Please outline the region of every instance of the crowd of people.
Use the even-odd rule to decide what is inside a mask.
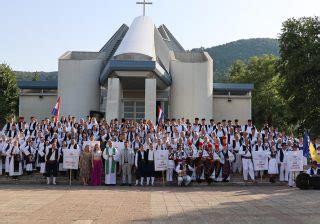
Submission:
[[[62,117],[58,122],[54,122],[54,117],[38,121],[35,117],[31,117],[29,121],[20,120],[16,122],[11,118],[4,126],[0,134],[0,174],[4,173],[16,180],[22,175],[31,175],[35,172],[40,172],[47,180],[47,184],[56,184],[57,175],[70,175],[76,179],[80,179],[84,185],[101,185],[103,181],[107,185],[117,185],[117,174],[122,176],[122,185],[154,185],[157,175],[154,164],[154,151],[159,150],[168,150],[168,167],[165,173],[167,182],[172,183],[175,177],[179,186],[188,185],[192,182],[230,182],[232,174],[241,173],[245,182],[250,181],[256,182],[257,176],[267,175],[272,183],[278,181],[287,182],[289,186],[295,186],[295,178],[300,172],[288,171],[286,154],[290,151],[303,150],[303,136],[295,137],[292,133],[288,134],[273,127],[266,125],[260,130],[255,127],[251,119],[245,124],[240,124],[238,120],[223,120],[217,123],[212,119],[208,120],[196,118],[192,123],[187,119],[171,119],[154,124],[150,121],[142,120],[138,121],[113,119],[109,122],[103,119],[97,121],[95,117],[77,120],[74,116]],[[70,171],[63,168],[64,155],[69,150],[80,153],[79,169]],[[254,151],[264,152],[268,159],[268,166],[266,170],[255,171],[252,155]],[[307,158],[304,162],[305,170],[310,175],[319,175],[320,171],[317,167],[317,163],[313,160],[311,168],[307,169]],[[315,144],[316,149],[320,152],[320,139],[316,139]]]

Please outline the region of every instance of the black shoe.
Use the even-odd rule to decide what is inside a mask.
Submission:
[[[126,186],[126,184],[124,183],[122,183],[121,186]]]
[[[128,184],[128,186],[132,186],[132,184]]]

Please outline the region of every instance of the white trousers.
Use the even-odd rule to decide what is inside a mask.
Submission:
[[[190,184],[191,180],[192,180],[190,176],[186,175],[184,175],[186,176],[178,177],[178,186],[181,186],[182,184],[182,183],[186,186]]]
[[[249,174],[251,179],[254,180],[255,180],[254,171],[253,164],[251,159],[247,159],[243,158],[242,160],[243,172],[243,177],[246,182],[248,179],[248,174]]]
[[[292,187],[295,186],[295,180],[297,176],[298,176],[300,172],[296,172],[292,171],[288,173],[290,174],[289,175],[288,186]]]
[[[288,172],[286,164],[282,163],[281,163],[280,167],[280,171],[279,180],[282,181],[288,181],[289,177],[289,170]]]
[[[173,170],[175,169],[171,168],[168,168],[166,172],[166,178],[167,182],[172,182],[173,180]]]

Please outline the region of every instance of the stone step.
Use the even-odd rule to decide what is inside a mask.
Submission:
[[[267,186],[284,186],[287,184],[279,182],[274,183],[270,183],[266,175],[266,177],[262,179],[258,178],[256,183],[249,182],[245,183],[241,175],[239,174],[233,174],[230,182],[213,182],[209,185],[212,186]],[[5,176],[4,175],[0,176],[0,184],[10,184],[33,185],[46,184],[46,178],[41,175],[40,173],[35,173],[31,175],[23,175],[18,177],[18,180],[14,180],[13,178]],[[57,185],[69,185],[69,178],[66,176],[57,176]],[[162,186],[163,184],[161,176],[155,179],[155,186]],[[204,186],[208,185],[204,180],[200,183],[196,182],[192,182],[192,186]],[[176,178],[175,176],[172,184],[165,183],[165,186],[177,186]],[[72,180],[71,183],[73,185],[82,185],[82,182],[78,180]],[[117,176],[117,182],[120,186],[121,180],[120,176]],[[132,179],[135,180],[135,178]]]

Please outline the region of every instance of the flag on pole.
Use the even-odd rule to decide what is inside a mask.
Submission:
[[[59,118],[60,110],[60,108],[61,100],[59,96],[55,105],[52,110],[51,115],[54,116],[54,122],[57,123]]]
[[[317,150],[316,150],[314,145],[310,140],[310,138],[308,134],[306,132],[304,135],[304,145],[303,152],[304,156],[306,154],[308,155],[307,159],[309,156],[310,155],[312,161],[318,161],[316,162],[320,163],[320,155],[318,155]]]
[[[159,125],[160,122],[161,124],[161,120],[164,119],[164,112],[162,110],[160,104],[157,109],[158,115],[157,121]]]
[[[308,160],[310,156],[309,149],[310,140],[309,136],[305,130],[305,132],[303,138],[303,152],[304,158],[305,156]]]

